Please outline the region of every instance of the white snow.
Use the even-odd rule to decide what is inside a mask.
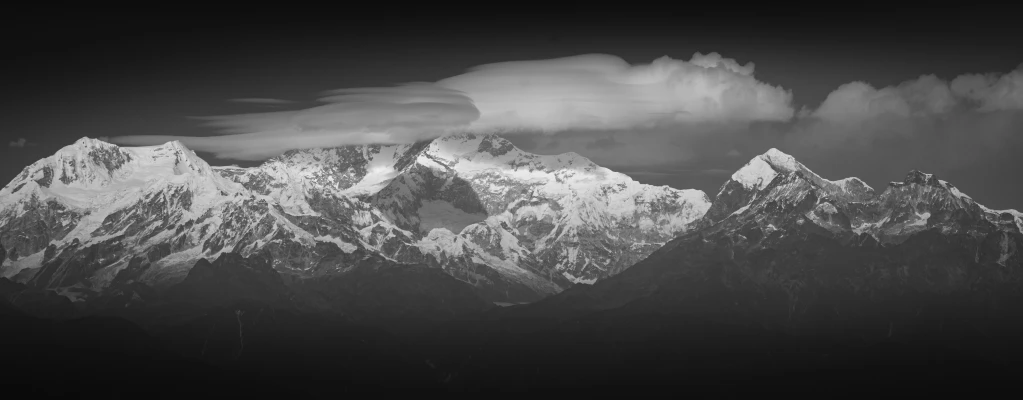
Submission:
[[[763,158],[775,167],[787,172],[794,172],[804,167],[796,161],[794,157],[782,152],[775,148],[771,148],[761,156]]]
[[[730,179],[739,183],[748,190],[762,190],[780,174],[794,173],[798,171],[803,173],[810,180],[823,187],[830,192],[848,192],[856,186],[861,185],[865,188],[873,190],[870,186],[858,178],[852,177],[834,181],[824,179],[800,163],[793,157],[772,147],[766,152],[751,159],[748,163],[733,174]]]
[[[562,272],[562,274],[565,278],[574,283],[579,284],[585,284],[590,285],[594,284],[597,280],[596,278],[586,279],[576,277],[572,274],[566,271]]]
[[[831,181],[838,185],[847,191],[852,189],[852,187],[861,186],[872,191],[874,189],[866,183],[857,177],[850,177],[835,181]]]
[[[917,219],[910,222],[905,225],[908,227],[926,226],[927,223],[932,213],[926,211],[921,213],[916,213]]]
[[[731,213],[730,216],[733,215],[739,215],[743,213],[748,210],[750,205],[748,204],[744,206]]]
[[[949,183],[943,180],[939,180],[939,183],[951,192],[956,198],[961,199],[967,199],[972,200],[971,197],[963,193],[957,188]]]
[[[749,161],[745,166],[734,173],[731,177],[731,179],[743,185],[743,187],[749,190],[761,190],[767,186],[778,174],[772,166],[761,157],[758,156]]]
[[[45,251],[40,251],[38,252],[18,259],[17,261],[5,260],[2,266],[2,277],[11,279],[24,269],[35,269],[41,267]]]
[[[996,210],[977,204],[985,213],[989,214],[989,218],[998,218],[998,216],[1004,213],[1008,213],[1013,216],[1018,229],[1023,233],[1023,212],[1018,211],[1013,209],[1000,210]]]
[[[819,204],[817,208],[822,212],[826,214],[830,215],[838,213],[838,211],[835,206],[830,203],[824,202],[826,203],[823,203]]]
[[[641,238],[630,244],[665,242],[707,213],[711,202],[704,192],[641,184],[624,175],[599,166],[575,153],[545,156],[525,153],[499,137],[451,136],[434,141],[413,159],[410,167],[426,167],[470,182],[487,205],[525,198],[536,202],[492,215],[467,213],[443,201],[425,201],[417,211],[425,236],[397,228],[407,216],[385,205],[407,206],[422,197],[425,184],[416,173],[403,174],[395,164],[412,149],[410,145],[380,146],[377,153],[364,146],[356,152],[333,149],[312,149],[293,152],[252,168],[212,167],[176,141],[157,146],[123,148],[86,138],[27,168],[27,172],[0,191],[0,222],[19,216],[31,196],[59,201],[81,214],[88,213],[57,247],[76,239],[84,243],[109,240],[125,233],[126,229],[96,237],[92,236],[108,216],[139,203],[185,189],[191,194],[191,208],[171,207],[166,215],[145,216],[146,229],[125,241],[130,248],[123,259],[96,273],[91,281],[101,288],[127,265],[127,256],[145,251],[152,244],[167,240],[178,233],[172,228],[142,243],[141,239],[162,220],[195,221],[208,211],[214,216],[184,233],[189,244],[197,246],[159,260],[139,279],[152,283],[182,279],[196,260],[236,249],[232,239],[252,230],[253,225],[222,229],[226,215],[247,200],[266,201],[275,220],[272,232],[254,242],[259,247],[280,230],[293,233],[298,241],[309,246],[318,241],[336,243],[345,251],[352,251],[376,234],[378,243],[393,238],[396,231],[420,240],[414,244],[429,254],[446,257],[467,257],[489,266],[503,275],[550,293],[560,290],[547,277],[541,278],[519,264],[533,262],[540,252],[557,247],[565,270],[604,269],[606,265],[567,243],[578,243],[581,235],[596,232],[614,240],[634,240],[618,233],[622,226],[642,228]],[[306,231],[292,222],[276,208],[293,216],[324,217],[311,208],[306,198],[313,188],[337,196],[360,237],[333,237]],[[548,221],[555,228],[534,240],[532,251],[502,225],[517,227],[522,222]],[[132,157],[112,174],[105,166],[92,164],[89,150],[100,147]],[[214,235],[224,238],[225,246],[214,254],[203,254],[200,244]],[[67,163],[81,166],[77,179],[67,184],[60,181],[61,166]],[[375,194],[385,187],[396,188],[394,195],[371,204],[357,196]],[[252,193],[241,184],[267,179],[269,194]],[[46,189],[33,182],[40,178],[44,166],[54,170],[52,184]],[[507,151],[497,156],[478,150],[485,139]],[[366,170],[364,176],[353,175],[354,169],[338,172],[336,165],[355,165]],[[14,263],[5,263],[4,274],[16,273]],[[383,227],[385,234],[372,233],[373,227]],[[31,260],[21,259],[18,268]],[[12,189],[24,184],[16,194]]]
[[[351,253],[357,250],[357,246],[350,243],[344,241],[338,238],[330,236],[317,236],[313,239],[320,242],[327,242],[336,244],[340,249],[346,253]]]

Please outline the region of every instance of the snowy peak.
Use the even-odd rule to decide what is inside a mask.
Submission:
[[[771,148],[766,152],[751,159],[748,163],[733,174],[731,179],[740,184],[747,190],[762,190],[768,186],[775,178],[781,174],[787,174],[802,171],[810,174],[815,175],[791,156],[775,148]]]
[[[815,198],[829,198],[844,202],[862,202],[870,200],[876,195],[874,189],[858,178],[847,178],[835,181],[824,179],[791,156],[775,148],[771,148],[764,153],[755,157],[732,175],[730,180],[724,183],[705,217],[711,222],[717,222],[737,213],[757,212],[755,208],[749,207],[758,199],[771,199],[787,202],[798,202],[812,192]]]
[[[836,183],[844,188],[849,191],[874,191],[874,189],[865,182],[860,179],[856,177],[851,177],[834,182]]]
[[[278,198],[286,191],[294,195],[304,195],[310,190],[333,193],[337,195],[358,196],[377,192],[399,174],[401,170],[408,166],[422,150],[426,142],[409,145],[373,145],[293,150],[274,158],[255,168],[216,168],[220,174],[244,186],[250,190],[263,195],[271,195]]]
[[[803,165],[796,161],[795,158],[775,148],[772,148],[761,155],[757,157],[768,163],[777,170],[785,172],[793,172],[805,169]]]
[[[63,148],[62,150],[80,150],[86,152],[93,149],[117,148],[118,146],[98,139],[86,137],[82,137],[70,145]]]
[[[215,174],[210,166],[193,152],[177,141],[156,146],[134,147],[121,147],[92,138],[83,138],[59,150],[53,155],[30,165],[10,184],[0,191],[3,209],[34,199],[54,199],[67,206],[94,209],[135,199],[164,190],[166,186],[186,187],[194,193],[206,192],[213,193],[235,192],[240,188]]]
[[[774,180],[778,175],[777,171],[766,161],[759,156],[754,158],[731,176],[732,181],[737,182],[744,188],[748,190],[762,190]]]
[[[910,171],[901,182],[892,182],[881,194],[856,177],[833,181],[822,178],[791,157],[772,148],[764,154],[756,157],[734,174],[732,180],[726,182],[705,218],[719,229],[729,229],[749,223],[759,224],[765,232],[788,228],[799,229],[823,229],[836,235],[867,234],[879,242],[897,243],[925,230],[938,228],[942,233],[969,232],[988,221],[1005,229],[1013,230],[1023,226],[1016,214],[989,210],[977,204],[953,185],[933,175],[916,170]]]
[[[83,137],[74,143],[59,150],[53,156],[43,160],[44,176],[49,172],[55,178],[65,185],[82,187],[106,183],[110,178],[114,178],[119,170],[125,165],[133,161],[134,156],[115,145],[91,138]],[[45,188],[50,185],[40,184]]]
[[[902,182],[892,182],[888,185],[893,188],[897,188],[916,185],[914,186],[936,188],[948,193],[958,200],[972,200],[972,198],[962,192],[952,184],[946,181],[939,179],[936,175],[926,173],[916,170],[911,170],[906,176]]]
[[[740,184],[748,191],[758,191],[763,190],[779,175],[799,174],[804,179],[823,190],[827,195],[844,199],[848,201],[863,201],[875,195],[873,188],[858,178],[852,177],[834,181],[825,179],[812,171],[793,157],[775,148],[771,149],[753,159],[732,176],[732,180]]]
[[[933,174],[929,174],[916,170],[911,170],[904,179],[902,183],[905,184],[910,184],[925,185],[939,187],[943,187],[937,178]]]
[[[191,150],[186,147],[179,141],[172,141],[162,145],[145,148],[137,148],[138,155],[149,155],[146,159],[154,164],[158,164],[165,160],[172,160],[174,166],[173,170],[175,175],[180,175],[190,173],[207,176],[211,175],[213,171],[211,167]],[[144,151],[147,149],[151,150],[148,152]]]
[[[937,193],[947,197],[951,201],[958,203],[962,208],[974,203],[973,199],[969,196],[963,193],[951,183],[940,179],[936,175],[926,173],[916,170],[911,170],[901,182],[891,182],[885,195],[890,196],[896,193],[915,193],[919,195],[923,193]]]
[[[537,155],[520,150],[509,141],[496,135],[457,134],[443,137],[433,140],[423,154],[425,164],[436,163],[465,172],[497,169],[504,170],[519,170],[552,172],[567,171],[582,171],[589,172],[604,170],[588,159],[574,152],[552,155]]]

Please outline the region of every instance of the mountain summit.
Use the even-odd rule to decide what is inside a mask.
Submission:
[[[500,137],[487,135],[457,135],[409,145],[361,146],[291,151],[253,168],[212,167],[178,142],[146,147],[121,147],[86,137],[31,165],[0,191],[0,244],[8,251],[2,266],[3,276],[33,287],[58,290],[72,299],[84,299],[121,285],[140,283],[159,288],[182,282],[199,260],[213,261],[225,253],[268,254],[275,270],[288,279],[312,279],[342,274],[367,265],[385,263],[437,268],[472,287],[491,302],[528,302],[558,292],[577,283],[592,283],[628,268],[676,236],[690,230],[711,205],[704,192],[643,185],[573,153],[545,156],[526,153]]]
[[[936,332],[943,323],[951,329],[975,330],[976,315],[1014,315],[985,322],[993,330],[1017,322],[1023,308],[1015,306],[1023,273],[1023,214],[1013,210],[998,211],[986,208],[936,176],[912,170],[902,181],[892,182],[879,194],[855,178],[832,181],[821,178],[792,158],[774,149],[751,160],[726,182],[701,223],[702,228],[685,233],[624,272],[589,286],[571,289],[543,301],[513,311],[517,314],[566,316],[604,310],[619,316],[679,312],[733,322],[777,327],[796,332],[869,338]]]

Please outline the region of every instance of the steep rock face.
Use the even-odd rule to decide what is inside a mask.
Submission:
[[[307,279],[345,272],[367,263],[417,264],[440,269],[475,288],[478,294],[492,301],[522,302],[538,299],[579,282],[591,283],[622,271],[680,233],[690,230],[711,204],[702,192],[646,186],[575,155],[541,156],[525,153],[497,136],[458,135],[410,145],[366,146],[292,151],[254,168],[211,167],[176,141],[159,146],[124,148],[85,138],[32,165],[0,192],[0,242],[7,250],[2,275],[38,288],[56,289],[80,301],[114,286],[141,284],[163,289],[187,279],[188,271],[201,259],[213,260],[225,252],[247,256],[266,251],[278,273]]]

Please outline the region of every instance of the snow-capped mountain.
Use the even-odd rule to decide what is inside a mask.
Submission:
[[[911,235],[928,229],[937,228],[943,233],[966,233],[977,234],[977,224],[988,222],[1018,231],[1023,228],[1020,212],[1013,210],[998,211],[982,206],[960,191],[952,184],[916,170],[909,172],[902,182],[891,182],[880,194],[857,178],[848,178],[836,181],[827,180],[814,173],[790,156],[773,148],[762,155],[756,157],[735,173],[722,187],[704,222],[719,223],[720,227],[730,227],[754,221],[763,227],[768,234],[782,224],[793,222],[800,224],[809,221],[835,235],[846,237],[865,234],[882,243],[898,243],[905,240]],[[784,218],[795,218],[791,222]]]
[[[1003,315],[1007,318],[992,318],[990,324],[1016,323],[1023,311],[1018,295],[1023,286],[1023,225],[1018,210],[997,211],[984,207],[934,175],[911,171],[901,182],[892,182],[879,193],[855,178],[832,181],[822,178],[788,155],[773,149],[751,160],[725,183],[699,228],[683,234],[629,269],[591,286],[573,288],[534,304],[508,312],[530,315],[568,315],[608,309],[626,316],[636,312],[680,312],[799,330],[882,337],[898,332],[937,330],[940,322],[970,330],[977,315]]]
[[[28,167],[0,192],[0,243],[6,250],[2,276],[39,288],[58,289],[73,299],[104,291],[108,287],[139,282],[159,288],[183,281],[198,260],[212,261],[227,252],[247,256],[261,251],[273,258],[273,268],[282,274],[305,278],[343,273],[364,264],[395,263],[434,266],[473,286],[490,301],[525,302],[558,292],[576,282],[591,283],[621,271],[688,229],[708,211],[711,202],[701,191],[643,185],[573,153],[551,156],[530,155],[497,136],[459,135],[411,145],[365,146],[291,151],[254,168],[212,167],[178,142],[148,147],[121,147],[87,137]]]

